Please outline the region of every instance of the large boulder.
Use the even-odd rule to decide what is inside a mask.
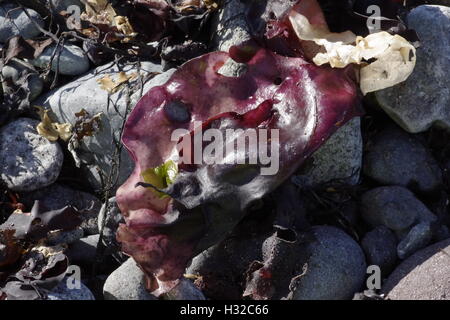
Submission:
[[[85,137],[82,141],[78,154],[87,178],[94,188],[100,189],[105,186],[105,182],[111,175],[111,168],[114,163],[118,165],[118,179],[112,178],[115,187],[123,183],[132,171],[134,166],[126,150],[122,149],[118,157],[114,158],[115,149],[121,146],[120,141],[121,129],[126,118],[140,96],[154,86],[160,85],[167,81],[173,70],[160,74],[162,70],[161,66],[148,62],[143,62],[139,70],[129,65],[121,69],[114,63],[99,67],[85,75],[39,98],[35,104],[51,108],[55,120],[74,124],[78,118],[74,114],[84,108],[91,116],[102,112],[100,130],[92,137]],[[108,75],[114,80],[122,69],[128,75],[141,74],[145,83],[140,89],[140,79],[131,80],[129,87],[125,86],[111,94],[102,88],[98,81]],[[158,74],[151,78],[156,73]]]
[[[395,271],[391,274],[385,283],[382,288],[382,292],[386,294],[386,299],[397,300],[450,300],[450,239],[447,239],[426,248],[414,254],[397,267]]]

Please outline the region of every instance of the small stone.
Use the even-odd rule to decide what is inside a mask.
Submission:
[[[130,258],[125,262],[108,277],[104,285],[103,292],[105,300],[156,300],[157,298],[148,292],[145,287],[145,276],[141,269],[137,265],[133,258]]]
[[[397,240],[394,233],[384,226],[380,226],[367,233],[361,241],[361,245],[366,255],[368,265],[376,265],[380,267],[383,275],[388,275],[394,267],[397,259]]]
[[[48,187],[31,192],[21,194],[21,202],[31,208],[35,200],[39,200],[42,206],[49,210],[57,210],[69,205],[75,207],[80,213],[83,221],[81,226],[86,234],[90,235],[94,234],[98,234],[99,231],[97,223],[97,216],[102,204],[98,198],[91,194],[56,183]]]
[[[398,256],[400,259],[404,259],[416,252],[418,250],[423,248],[430,243],[433,236],[433,231],[430,222],[423,222],[414,226],[398,245],[397,250]]]
[[[68,258],[71,263],[75,263],[92,264],[95,259],[97,250],[97,246],[99,239],[99,235],[90,235],[92,236],[85,237],[72,243],[66,253]]]
[[[74,76],[82,74],[88,71],[90,67],[89,60],[88,58],[81,48],[74,45],[65,45],[62,49],[53,45],[47,47],[39,56],[30,62],[35,66],[41,68],[47,68],[51,61],[51,70],[64,75]],[[57,50],[55,54],[55,50]]]
[[[206,299],[202,292],[197,288],[195,286],[190,280],[182,278],[178,284],[167,293],[163,297],[163,299],[168,300],[206,300]]]
[[[84,234],[84,230],[80,227],[74,228],[76,229],[66,231],[62,230],[60,230],[54,231],[49,233],[47,239],[47,243],[52,246],[55,246],[61,244],[71,244],[77,241],[82,238],[83,238]]]
[[[108,209],[104,203],[98,215],[98,230],[102,232],[102,241],[107,248],[107,252],[113,255],[114,258],[119,261],[125,261],[128,257],[123,254],[120,249],[120,246],[116,239],[116,233],[120,223],[125,223],[124,219],[117,205],[115,196],[108,200]],[[105,217],[107,218],[105,222]]]
[[[242,298],[243,288],[239,279],[242,279],[252,262],[262,260],[262,256],[261,247],[266,236],[262,235],[251,234],[245,237],[232,235],[220,243],[209,248],[193,258],[190,265],[186,270],[186,274],[194,276],[197,279],[195,283],[209,299],[216,300],[236,300]]]
[[[363,146],[360,123],[360,118],[358,117],[351,120],[336,132],[311,156],[306,165],[301,168],[298,175],[295,176],[295,183],[303,187],[313,187],[325,183],[333,181],[339,181],[343,183],[352,185],[357,184],[359,180],[362,163]]]
[[[306,273],[297,280],[297,287],[293,295],[293,300],[337,300],[350,299],[362,288],[366,274],[366,264],[364,254],[359,245],[349,236],[343,231],[337,228],[328,226],[314,226],[313,231],[316,240],[308,244],[308,250],[311,254],[307,261],[306,268]]]
[[[35,11],[31,9],[25,9],[28,14],[28,16],[22,8],[18,7],[10,3],[8,3],[0,6],[0,42],[3,43],[13,36],[20,35],[25,39],[29,39],[35,37],[41,33],[36,26],[36,24],[41,27],[44,27],[44,22],[39,14]]]
[[[414,71],[406,81],[387,89],[376,92],[375,95],[380,105],[392,119],[409,132],[416,133],[425,131],[433,125],[450,128],[450,83],[447,78],[450,71],[450,52],[448,48],[450,40],[450,8],[445,6],[429,5],[423,5],[415,8],[407,16],[408,27],[417,33],[421,44],[416,53],[417,59]]]
[[[66,277],[53,289],[47,295],[48,300],[95,300],[95,298],[91,291],[82,283],[78,282],[80,288],[69,288],[68,283],[72,284],[72,280]]]
[[[47,186],[53,183],[58,177],[62,167],[63,159],[63,154],[61,148],[57,142],[51,142],[37,133],[36,127],[40,121],[27,118],[20,118],[2,127],[0,131],[0,171],[2,180],[5,182],[8,188],[14,191],[33,191]]]
[[[382,293],[386,293],[387,299],[396,300],[450,300],[450,239],[440,242],[419,251],[401,263],[389,277],[382,287]]]
[[[42,92],[43,88],[43,82],[36,71],[34,70],[33,66],[25,62],[15,58],[13,58],[10,62],[2,68],[2,75],[4,80],[15,82],[16,84],[23,74],[27,77],[27,87],[30,92],[29,100],[32,101],[36,99]],[[4,88],[9,86],[3,86]]]
[[[389,186],[376,188],[366,192],[361,198],[361,207],[362,217],[370,226],[375,227],[383,225],[394,231],[399,231],[406,230],[413,225],[420,222],[431,221],[436,220],[436,216],[419,200],[416,198],[412,192],[405,188],[397,186]]]
[[[423,144],[413,136],[396,127],[389,127],[376,135],[369,145],[368,150],[365,156],[364,173],[371,178],[382,184],[389,185],[399,185],[412,188],[412,189],[423,192],[431,192],[437,188],[442,184],[442,173],[437,162]]]

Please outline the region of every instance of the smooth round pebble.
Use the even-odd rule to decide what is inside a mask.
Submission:
[[[392,230],[398,231],[402,231],[407,229],[419,222],[430,222],[436,220],[436,216],[419,200],[415,196],[412,192],[405,188],[398,186],[389,186],[387,187],[381,187],[370,190],[363,194],[361,198],[361,207],[362,217],[367,223],[373,227],[383,225]]]
[[[312,230],[316,240],[308,244],[308,249],[311,254],[307,262],[307,266],[306,273],[297,280],[297,287],[292,297],[295,300],[338,300],[351,299],[355,293],[362,289],[366,273],[366,263],[364,254],[360,246],[349,236],[343,231],[337,228],[328,226],[315,226]]]
[[[123,263],[120,267],[110,274],[105,283],[103,289],[103,293],[105,300],[155,300],[156,298],[147,291],[145,287],[145,276],[142,270],[137,265],[133,258],[130,258]]]
[[[368,150],[365,155],[364,168],[364,173],[371,178],[384,185],[397,185],[410,188],[415,191],[426,192],[431,192],[438,188],[442,183],[442,173],[438,164],[429,151],[416,137],[405,132],[401,129],[395,126],[391,126],[378,133],[367,146]]]
[[[53,53],[56,47],[52,45],[46,48],[38,57],[31,61],[34,66],[41,68],[46,68],[51,60],[51,70],[55,72],[59,72],[60,74],[65,75],[74,76],[82,74],[88,71],[90,67],[89,60],[88,58],[82,49],[74,45],[65,45],[62,49],[58,47],[56,54],[52,60]]]

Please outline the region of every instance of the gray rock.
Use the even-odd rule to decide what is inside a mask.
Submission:
[[[49,233],[47,239],[47,244],[54,246],[61,244],[71,244],[77,241],[82,238],[83,238],[84,234],[84,230],[80,227],[74,228],[76,229],[65,231],[61,230],[57,230]]]
[[[51,186],[27,193],[22,194],[21,200],[26,206],[31,207],[35,200],[39,200],[41,205],[42,205],[49,210],[55,210],[70,205],[78,209],[81,214],[83,221],[81,226],[85,232],[85,233],[90,235],[99,233],[97,218],[98,212],[102,205],[99,199],[93,195],[82,191],[76,190],[60,184],[55,183]]]
[[[103,204],[100,210],[98,217],[98,229],[101,230],[103,229],[103,239],[108,243],[110,242],[106,240],[114,240],[111,238],[115,237],[115,234],[120,223],[124,223],[124,220],[118,207],[116,202],[116,198],[114,196],[108,200],[108,204]]]
[[[80,148],[77,152],[82,162],[86,178],[96,189],[100,189],[110,173],[115,146],[114,141],[120,141],[120,130],[128,109],[133,108],[140,95],[138,79],[132,82],[134,89],[129,91],[125,88],[109,96],[110,103],[108,103],[108,92],[102,89],[97,81],[107,75],[117,74],[120,70],[112,63],[104,66],[99,67],[86,75],[39,98],[36,104],[51,108],[57,121],[62,122],[68,122],[74,124],[76,120],[75,113],[84,108],[92,115],[102,112],[100,131],[92,137],[85,137],[82,142]],[[134,165],[127,151],[123,148],[120,158],[119,176],[116,187],[124,182],[133,170]],[[159,75],[146,82],[142,91],[144,93],[154,86],[164,84],[175,70],[173,69]],[[151,72],[161,72],[161,66],[146,62],[141,65],[141,72],[144,77]],[[123,69],[128,75],[136,71],[130,65]],[[132,95],[130,100],[128,94]]]
[[[86,287],[83,283],[79,282],[80,288],[69,288],[67,284],[73,281],[66,277],[47,295],[48,300],[95,300],[95,298],[91,291]]]
[[[44,22],[40,16],[37,12],[31,9],[25,9],[31,19],[27,15],[20,7],[17,7],[13,4],[8,3],[0,6],[0,42],[6,42],[8,38],[18,35],[20,35],[25,39],[32,38],[40,34],[40,30],[36,27],[35,23],[41,27],[44,27]]]
[[[355,293],[359,291],[363,285],[366,273],[366,264],[363,251],[355,241],[343,231],[334,227],[324,226],[313,227],[313,232],[316,239],[308,245],[308,249],[311,253],[307,263],[306,273],[297,280],[297,287],[293,295],[293,300],[334,300],[351,299]]]
[[[108,277],[104,285],[103,292],[105,300],[156,300],[156,297],[150,294],[145,287],[145,276],[141,269],[137,265],[134,259],[130,258],[125,262]]]
[[[387,295],[387,299],[398,300],[450,300],[450,239],[435,244],[417,252],[402,263],[396,269],[389,277],[382,288],[382,292]]]
[[[51,70],[64,75],[74,76],[82,74],[88,71],[90,67],[89,60],[87,56],[82,49],[74,45],[69,44],[63,46],[63,48],[57,47],[54,45],[49,46],[36,58],[30,62],[35,66],[41,68],[47,68],[51,62]]]
[[[217,18],[214,22],[214,35],[213,42],[218,50],[224,51],[228,51],[231,46],[239,44],[251,38],[249,28],[246,21],[245,14],[246,5],[243,1],[237,0],[228,0],[219,11]]]
[[[398,257],[401,259],[404,259],[416,252],[418,250],[423,248],[430,243],[433,236],[433,230],[429,222],[423,222],[414,226],[398,245],[397,250]]]
[[[66,252],[67,257],[68,257],[70,262],[73,263],[92,264],[94,261],[96,256],[97,246],[99,239],[99,235],[90,235],[92,236],[85,237],[72,243]]]
[[[239,77],[244,74],[247,70],[247,65],[243,63],[238,63],[233,60],[230,57],[218,71],[218,73],[224,76],[231,77]]]
[[[315,152],[304,166],[300,170],[298,175],[294,176],[294,182],[303,187],[312,187],[332,181],[339,181],[344,183],[353,185],[358,183],[362,164],[363,145],[360,124],[360,118],[358,117],[353,119],[341,128],[322,146]]]
[[[250,233],[246,237],[236,235],[232,235],[220,243],[209,248],[193,258],[189,266],[186,270],[186,274],[196,276],[199,281],[203,293],[209,298],[213,300],[233,300],[242,299],[243,289],[239,279],[243,278],[252,262],[263,260],[261,248],[264,240],[268,235]]]
[[[392,230],[397,231],[406,230],[415,224],[421,222],[430,222],[436,220],[436,216],[420,201],[416,198],[412,192],[405,188],[398,186],[389,186],[376,188],[366,192],[361,198],[361,209],[362,217],[367,223],[373,227],[383,225]]]
[[[15,58],[13,58],[10,62],[2,68],[2,74],[4,81],[7,80],[14,82],[17,82],[22,76],[26,77],[28,81],[27,86],[30,92],[29,100],[32,101],[36,99],[42,92],[43,88],[43,82],[42,80],[34,69],[33,66],[25,62]]]
[[[118,207],[116,202],[115,197],[109,198],[108,204],[103,204],[98,215],[98,229],[102,234],[102,243],[106,246],[108,254],[112,254],[114,258],[119,261],[125,261],[128,257],[123,254],[120,249],[120,246],[116,239],[116,232],[118,228],[120,223],[125,223],[124,219]]]
[[[450,39],[450,8],[445,6],[423,5],[412,10],[407,17],[409,27],[417,32],[421,42],[421,47],[417,49],[417,62],[414,71],[406,81],[395,86],[375,93],[375,95],[379,103],[386,113],[408,132],[415,133],[425,131],[434,124],[446,128],[450,128],[450,83],[447,78],[450,71],[450,50],[448,50]]]
[[[383,275],[388,275],[394,267],[397,259],[397,240],[394,233],[384,226],[379,226],[366,234],[362,240],[361,245],[366,255],[368,265],[376,265],[380,267]]]
[[[372,141],[365,156],[364,171],[365,174],[382,184],[399,185],[411,188],[418,191],[426,192],[430,192],[439,187],[442,183],[442,173],[436,161],[422,143],[415,137],[396,127],[389,127],[375,136]]]
[[[206,300],[206,299],[202,292],[189,280],[183,278],[176,286],[163,296],[163,299],[168,300]]]
[[[61,148],[57,143],[49,141],[37,133],[36,128],[39,122],[35,120],[26,118],[20,118],[2,127],[0,131],[0,169],[1,179],[5,182],[9,189],[16,191],[31,191],[48,186],[54,182],[59,175],[63,161],[63,154]]]

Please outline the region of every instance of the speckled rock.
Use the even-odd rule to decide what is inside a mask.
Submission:
[[[35,11],[31,9],[25,9],[32,20],[31,20],[23,10],[15,5],[10,3],[7,3],[0,6],[0,42],[6,42],[8,38],[18,35],[21,35],[23,38],[28,39],[36,36],[40,34],[39,30],[33,22],[33,21],[42,28],[44,26],[44,22],[39,14]]]
[[[373,227],[383,225],[392,230],[397,231],[407,230],[414,225],[420,222],[431,222],[436,220],[436,216],[419,200],[416,198],[412,192],[405,188],[397,186],[390,186],[376,188],[366,192],[361,198],[361,209],[362,217],[367,223]]]
[[[134,259],[130,258],[125,262],[108,277],[104,285],[103,292],[105,300],[154,300],[157,298],[150,294],[145,287],[145,276],[141,269],[137,265]]]
[[[355,293],[362,289],[366,273],[366,264],[364,254],[359,245],[349,236],[343,231],[334,227],[324,226],[314,226],[313,233],[316,239],[307,246],[311,254],[307,262],[307,267],[306,274],[301,277],[297,280],[297,287],[293,295],[293,300],[334,300],[351,299]]]
[[[300,169],[299,174],[295,176],[295,183],[304,187],[313,187],[331,181],[340,181],[340,182],[353,185],[358,183],[362,164],[363,145],[360,124],[360,118],[358,117],[353,119],[341,128],[328,139],[308,160],[304,166]]]
[[[448,239],[428,247],[419,251],[401,263],[389,277],[382,287],[382,292],[385,293],[388,299],[397,300],[450,300],[450,239]]]
[[[163,297],[163,299],[168,300],[206,300],[206,299],[202,292],[189,280],[182,278],[178,284],[167,293]]]
[[[62,230],[58,230],[50,232],[48,235],[47,240],[46,239],[48,245],[55,246],[61,244],[71,244],[75,242],[84,237],[84,230],[80,227],[74,228],[76,229],[66,231]]]
[[[47,295],[49,300],[95,300],[94,296],[90,290],[81,282],[79,284],[80,288],[72,288],[72,289],[67,286],[67,282],[72,280],[65,278]]]
[[[30,62],[35,66],[41,68],[47,68],[51,61],[51,70],[60,74],[72,76],[80,75],[88,71],[90,67],[89,60],[87,56],[82,49],[74,45],[66,45],[62,48],[57,48],[54,44],[44,49],[44,51],[36,58]]]
[[[27,118],[20,118],[2,127],[0,131],[0,169],[1,179],[5,182],[9,189],[16,191],[31,191],[48,186],[56,180],[61,170],[63,159],[63,154],[61,148],[58,143],[49,141],[37,133],[36,128],[39,121]]]
[[[367,151],[365,155],[364,173],[368,176],[382,184],[391,185],[399,185],[412,188],[414,190],[425,192],[431,192],[442,184],[442,173],[437,162],[432,156],[427,148],[414,136],[408,134],[399,128],[393,126],[385,129],[376,135],[367,147]]]
[[[220,10],[215,23],[215,29],[213,41],[216,45],[217,50],[228,51],[230,47],[250,39],[250,34],[249,27],[246,21],[245,15],[246,5],[243,1],[237,0],[227,0]]]
[[[407,16],[408,26],[417,32],[422,45],[417,50],[417,59],[416,66],[412,74],[406,81],[395,86],[378,92],[375,95],[382,108],[401,126],[406,130],[413,133],[422,132],[434,125],[450,128],[450,83],[447,78],[450,71],[450,50],[448,49],[450,40],[450,8],[445,6],[423,5],[412,10]]]

